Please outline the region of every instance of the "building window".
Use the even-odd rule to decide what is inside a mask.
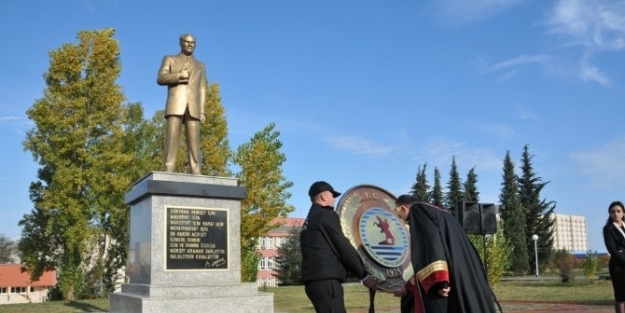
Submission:
[[[26,291],[26,287],[11,287],[11,293],[25,293]]]
[[[260,270],[265,270],[267,266],[267,258],[261,258],[259,264],[260,262]]]
[[[35,288],[31,286],[30,288],[30,292],[35,292]]]
[[[7,291],[6,287],[2,287],[1,289],[0,287],[0,294],[4,294],[8,292]]]
[[[272,250],[273,248],[273,237],[267,237],[266,244],[266,249]]]

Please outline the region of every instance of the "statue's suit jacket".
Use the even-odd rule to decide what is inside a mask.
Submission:
[[[168,94],[165,112],[165,117],[172,115],[183,116],[188,105],[189,116],[199,120],[201,114],[204,114],[204,104],[206,96],[206,73],[204,64],[196,60],[191,56],[187,56],[181,53],[180,54],[171,56],[165,56],[160,67],[157,79],[158,85],[168,85]],[[189,72],[189,77],[188,82],[179,80],[178,76],[180,71],[186,67]]]

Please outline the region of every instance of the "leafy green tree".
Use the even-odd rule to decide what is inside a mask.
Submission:
[[[451,212],[456,213],[456,207],[458,202],[462,201],[464,196],[462,188],[462,183],[460,177],[458,173],[456,164],[455,159],[455,155],[452,158],[452,163],[450,171],[450,176],[449,180],[447,184],[447,192],[445,195],[445,205]]]
[[[126,116],[122,103],[125,99],[120,87],[116,82],[121,70],[119,44],[113,37],[113,28],[96,31],[79,31],[77,44],[66,44],[50,53],[50,67],[44,78],[47,85],[43,98],[37,100],[26,113],[36,126],[26,134],[24,146],[40,165],[37,176],[38,180],[30,184],[30,196],[35,208],[21,220],[22,236],[19,246],[23,254],[23,263],[34,279],[38,278],[44,270],[54,268],[59,272],[58,285],[65,299],[72,300],[79,298],[84,289],[85,276],[100,275],[91,264],[103,264],[104,250],[112,245],[119,245],[120,250],[125,250],[125,241],[110,241],[111,232],[126,232],[118,226],[127,222],[116,220],[122,218],[127,219],[127,208],[123,203],[123,196],[130,182],[126,169],[132,166],[133,155],[123,153],[125,136],[124,125]],[[92,256],[99,259],[93,263],[86,263]]]
[[[17,246],[15,242],[11,239],[3,234],[0,234],[0,264],[4,264],[11,263],[15,262],[14,256],[17,251]]]
[[[592,283],[595,281],[596,277],[598,261],[598,255],[596,251],[588,250],[586,252],[586,259],[584,263],[584,271],[583,271],[587,281],[591,282]]]
[[[503,176],[502,187],[499,199],[501,204],[500,209],[501,218],[503,222],[504,236],[510,243],[511,249],[510,270],[517,275],[523,275],[529,272],[529,265],[527,245],[527,237],[525,233],[525,217],[523,209],[518,199],[518,190],[517,177],[515,174],[515,165],[510,156],[510,152],[507,151],[503,164]]]
[[[438,206],[439,207],[443,207],[443,192],[441,182],[441,177],[440,172],[436,166],[434,169],[434,184],[430,195],[430,199],[434,205]]]
[[[134,155],[133,166],[128,169],[128,175],[135,181],[139,179],[148,172],[153,171],[162,170],[163,166],[163,158],[164,130],[165,125],[163,115],[165,111],[157,111],[151,121],[145,120],[144,115],[144,111],[141,103],[131,103],[124,107],[126,119],[124,130],[126,134],[123,144],[124,153]]]
[[[479,256],[483,263],[487,274],[488,280],[491,286],[496,286],[501,280],[510,264],[510,257],[512,252],[512,248],[504,235],[505,227],[500,221],[498,224],[497,233],[492,235],[468,235],[469,239],[478,252]],[[484,240],[486,240],[486,249],[484,249]]]
[[[532,236],[537,234],[539,238],[537,242],[539,265],[548,263],[553,249],[553,243],[554,221],[552,217],[556,204],[552,201],[541,200],[540,192],[549,182],[542,182],[542,178],[536,175],[531,162],[533,157],[529,152],[529,146],[525,144],[522,156],[521,165],[522,176],[518,177],[519,193],[519,202],[524,209],[526,221],[525,227],[526,243],[526,248],[529,253],[530,268],[535,268],[535,260]]]
[[[472,168],[471,168],[467,175],[467,178],[464,184],[464,200],[467,201],[479,202],[479,192],[477,186],[478,176],[475,172],[475,167],[474,167]]]
[[[207,97],[205,105],[206,120],[202,125],[201,133],[202,137],[201,147],[202,151],[202,174],[212,176],[230,177],[232,174],[228,168],[232,155],[227,137],[228,133],[227,124],[225,117],[225,110],[221,102],[220,89],[218,83],[209,83],[207,89]]]
[[[295,227],[294,227],[289,231],[289,235],[287,238],[278,249],[278,257],[276,258],[277,270],[277,277],[282,285],[299,285],[303,284],[301,273],[301,267],[302,257],[300,247],[299,237],[300,229]]]
[[[286,190],[294,184],[284,178],[281,166],[286,161],[286,157],[280,150],[283,144],[279,139],[280,133],[275,129],[275,124],[271,123],[262,130],[256,133],[249,142],[239,146],[232,161],[241,167],[241,171],[236,175],[240,185],[247,187],[247,197],[241,202],[241,227],[242,281],[255,281],[259,258],[255,250],[256,239],[267,234],[269,230],[276,226],[271,224],[272,220],[279,216],[283,217],[294,210],[293,205],[287,205],[286,200],[292,195]]]
[[[417,198],[417,200],[424,202],[430,202],[429,190],[430,186],[428,185],[427,180],[426,170],[427,164],[422,165],[424,166],[419,165],[417,173],[416,180],[411,189],[411,194]]]

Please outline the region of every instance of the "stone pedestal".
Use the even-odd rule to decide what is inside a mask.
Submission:
[[[110,293],[110,313],[161,312],[227,312],[256,313],[273,312],[273,294],[259,292],[255,283],[240,283],[240,200],[245,197],[246,189],[237,186],[236,179],[163,172],[151,172],[134,185],[124,200],[130,205],[130,234],[127,273],[130,283],[122,285],[121,293]]]

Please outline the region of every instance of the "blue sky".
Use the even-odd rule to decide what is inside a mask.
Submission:
[[[315,180],[326,180],[341,192],[360,184],[375,184],[397,195],[408,192],[420,164],[428,163],[428,178],[432,184],[434,166],[438,167],[446,184],[453,155],[463,180],[470,168],[476,167],[482,202],[497,202],[501,186],[502,162],[507,150],[518,165],[524,144],[529,144],[536,173],[548,182],[541,196],[557,203],[556,213],[586,216],[589,248],[605,252],[600,231],[607,217],[607,205],[614,200],[625,200],[625,131],[623,127],[625,87],[625,1],[533,0],[318,1],[38,1],[0,1],[0,37],[5,47],[0,53],[5,65],[1,73],[0,136],[4,153],[0,154],[0,196],[3,200],[0,221],[0,232],[16,239],[22,234],[17,222],[33,208],[28,196],[29,183],[35,179],[38,166],[22,146],[26,131],[34,126],[24,113],[42,95],[45,85],[41,76],[49,67],[48,52],[76,39],[77,31],[114,27],[121,47],[122,74],[119,81],[129,102],[142,102],[148,118],[164,107],[166,88],[156,85],[156,75],[163,55],[179,53],[178,36],[189,31],[197,37],[196,57],[207,65],[209,81],[220,83],[232,149],[245,142],[266,125],[275,121],[287,160],[283,172],[294,185],[290,202],[297,208],[293,217],[305,217],[309,206],[307,189]]]

